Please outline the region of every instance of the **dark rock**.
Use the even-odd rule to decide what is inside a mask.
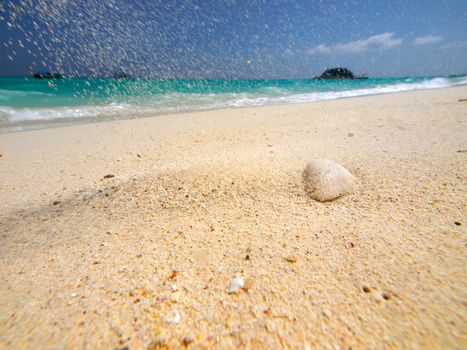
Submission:
[[[334,79],[367,79],[367,77],[361,76],[355,76],[349,69],[341,67],[336,67],[338,68],[332,68],[328,69],[321,74],[320,76],[315,77],[315,79],[325,80]]]
[[[103,177],[105,179],[109,179],[114,177],[116,176],[112,174],[108,174]]]
[[[124,72],[118,72],[120,73],[115,73],[113,76],[114,79],[132,79],[132,76]]]
[[[383,299],[388,300],[392,299],[391,298],[389,294],[390,293],[383,292],[381,295]]]
[[[194,339],[193,338],[189,336],[185,336],[182,340],[183,345],[186,347],[190,345],[192,342],[193,344]]]
[[[55,72],[33,72],[32,75],[34,78],[39,79],[61,79],[62,77],[61,73]]]

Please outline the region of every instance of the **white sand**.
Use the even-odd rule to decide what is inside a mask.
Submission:
[[[180,347],[185,343],[194,348],[278,348],[349,349],[392,348],[461,349],[467,347],[466,199],[467,149],[467,102],[457,101],[467,97],[467,87],[356,98],[307,104],[213,111],[84,125],[0,135],[0,241],[0,348],[86,348],[90,349]],[[301,177],[305,163],[314,158],[334,159],[358,177],[358,186],[352,193],[331,202],[317,203],[306,196]],[[231,278],[242,275],[248,288],[237,294],[227,294]],[[103,179],[109,173],[116,177]]]

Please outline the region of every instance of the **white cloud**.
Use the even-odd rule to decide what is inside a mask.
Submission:
[[[385,32],[381,34],[372,36],[366,39],[357,40],[346,43],[340,43],[333,45],[329,46],[325,44],[321,44],[314,47],[308,50],[308,53],[313,54],[321,53],[322,54],[334,52],[335,53],[356,53],[365,52],[372,49],[385,49],[394,47],[400,45],[404,39],[396,38],[394,33]]]
[[[331,48],[328,46],[324,44],[320,44],[308,50],[309,55],[310,54],[321,53],[327,53],[331,52]]]
[[[418,46],[422,45],[438,43],[438,42],[442,41],[443,38],[441,36],[437,36],[427,35],[429,36],[419,37],[415,38],[413,42],[414,45]]]
[[[467,46],[467,42],[455,42],[451,43],[448,43],[441,46],[442,49],[457,49],[462,48]]]
[[[363,40],[359,40],[347,43],[348,44],[336,44],[336,50],[344,52],[364,52],[370,49],[378,49],[391,48],[399,45],[402,43],[402,39],[394,38],[394,33],[382,33],[384,34],[375,35]]]

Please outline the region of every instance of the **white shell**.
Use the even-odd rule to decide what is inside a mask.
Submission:
[[[243,278],[239,277],[238,277],[231,279],[230,286],[228,292],[229,294],[238,293],[244,286],[244,282]]]
[[[175,309],[172,310],[173,314],[173,317],[167,317],[165,318],[165,322],[170,323],[176,324],[179,323],[181,317],[179,312]]]
[[[313,199],[323,202],[333,200],[350,191],[355,182],[355,177],[350,172],[340,165],[331,160],[318,159],[310,162],[306,165],[303,175],[306,190]]]

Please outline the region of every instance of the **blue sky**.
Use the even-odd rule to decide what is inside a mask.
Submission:
[[[421,0],[363,1],[265,0],[261,1],[245,0],[192,1],[180,0],[67,0],[8,0],[1,3],[2,9],[0,27],[0,75],[23,75],[31,65],[39,70],[57,69],[71,75],[108,75],[118,71],[125,71],[137,76],[146,76],[162,78],[310,78],[333,66],[345,66],[357,73],[372,76],[441,75],[467,72],[467,1],[453,0],[437,1]]]

